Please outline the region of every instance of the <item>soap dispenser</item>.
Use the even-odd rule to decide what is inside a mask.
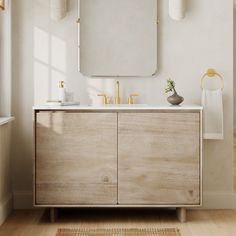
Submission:
[[[64,102],[66,102],[66,95],[65,86],[65,82],[63,81],[59,81],[59,95],[58,100],[63,103]]]

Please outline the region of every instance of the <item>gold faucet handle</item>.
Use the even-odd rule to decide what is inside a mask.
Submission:
[[[105,104],[109,104],[109,100],[110,100],[107,96],[106,94],[97,94],[97,96],[99,96],[103,97],[103,102],[104,106]]]
[[[130,94],[130,95],[128,99],[128,104],[134,104],[134,100],[133,97],[138,96],[140,95],[138,94]]]

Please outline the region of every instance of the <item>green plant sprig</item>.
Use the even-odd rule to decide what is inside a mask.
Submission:
[[[177,93],[175,89],[175,82],[173,80],[169,79],[167,81],[167,87],[165,89],[165,93],[167,93],[172,92]]]

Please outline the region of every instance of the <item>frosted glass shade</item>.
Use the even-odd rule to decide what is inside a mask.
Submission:
[[[50,0],[50,5],[51,13],[50,11],[51,19],[57,21],[62,19],[66,16],[67,10],[67,0]]]
[[[186,1],[184,0],[169,0],[169,16],[174,20],[180,20],[184,19],[185,15],[186,7]]]

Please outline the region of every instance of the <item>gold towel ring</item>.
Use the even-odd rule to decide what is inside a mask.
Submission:
[[[204,87],[203,85],[204,79],[207,77],[212,77],[210,78],[217,76],[221,79],[221,90],[225,89],[224,88],[224,79],[220,74],[215,71],[215,69],[209,68],[206,73],[205,73],[201,79],[201,87],[202,91]]]

